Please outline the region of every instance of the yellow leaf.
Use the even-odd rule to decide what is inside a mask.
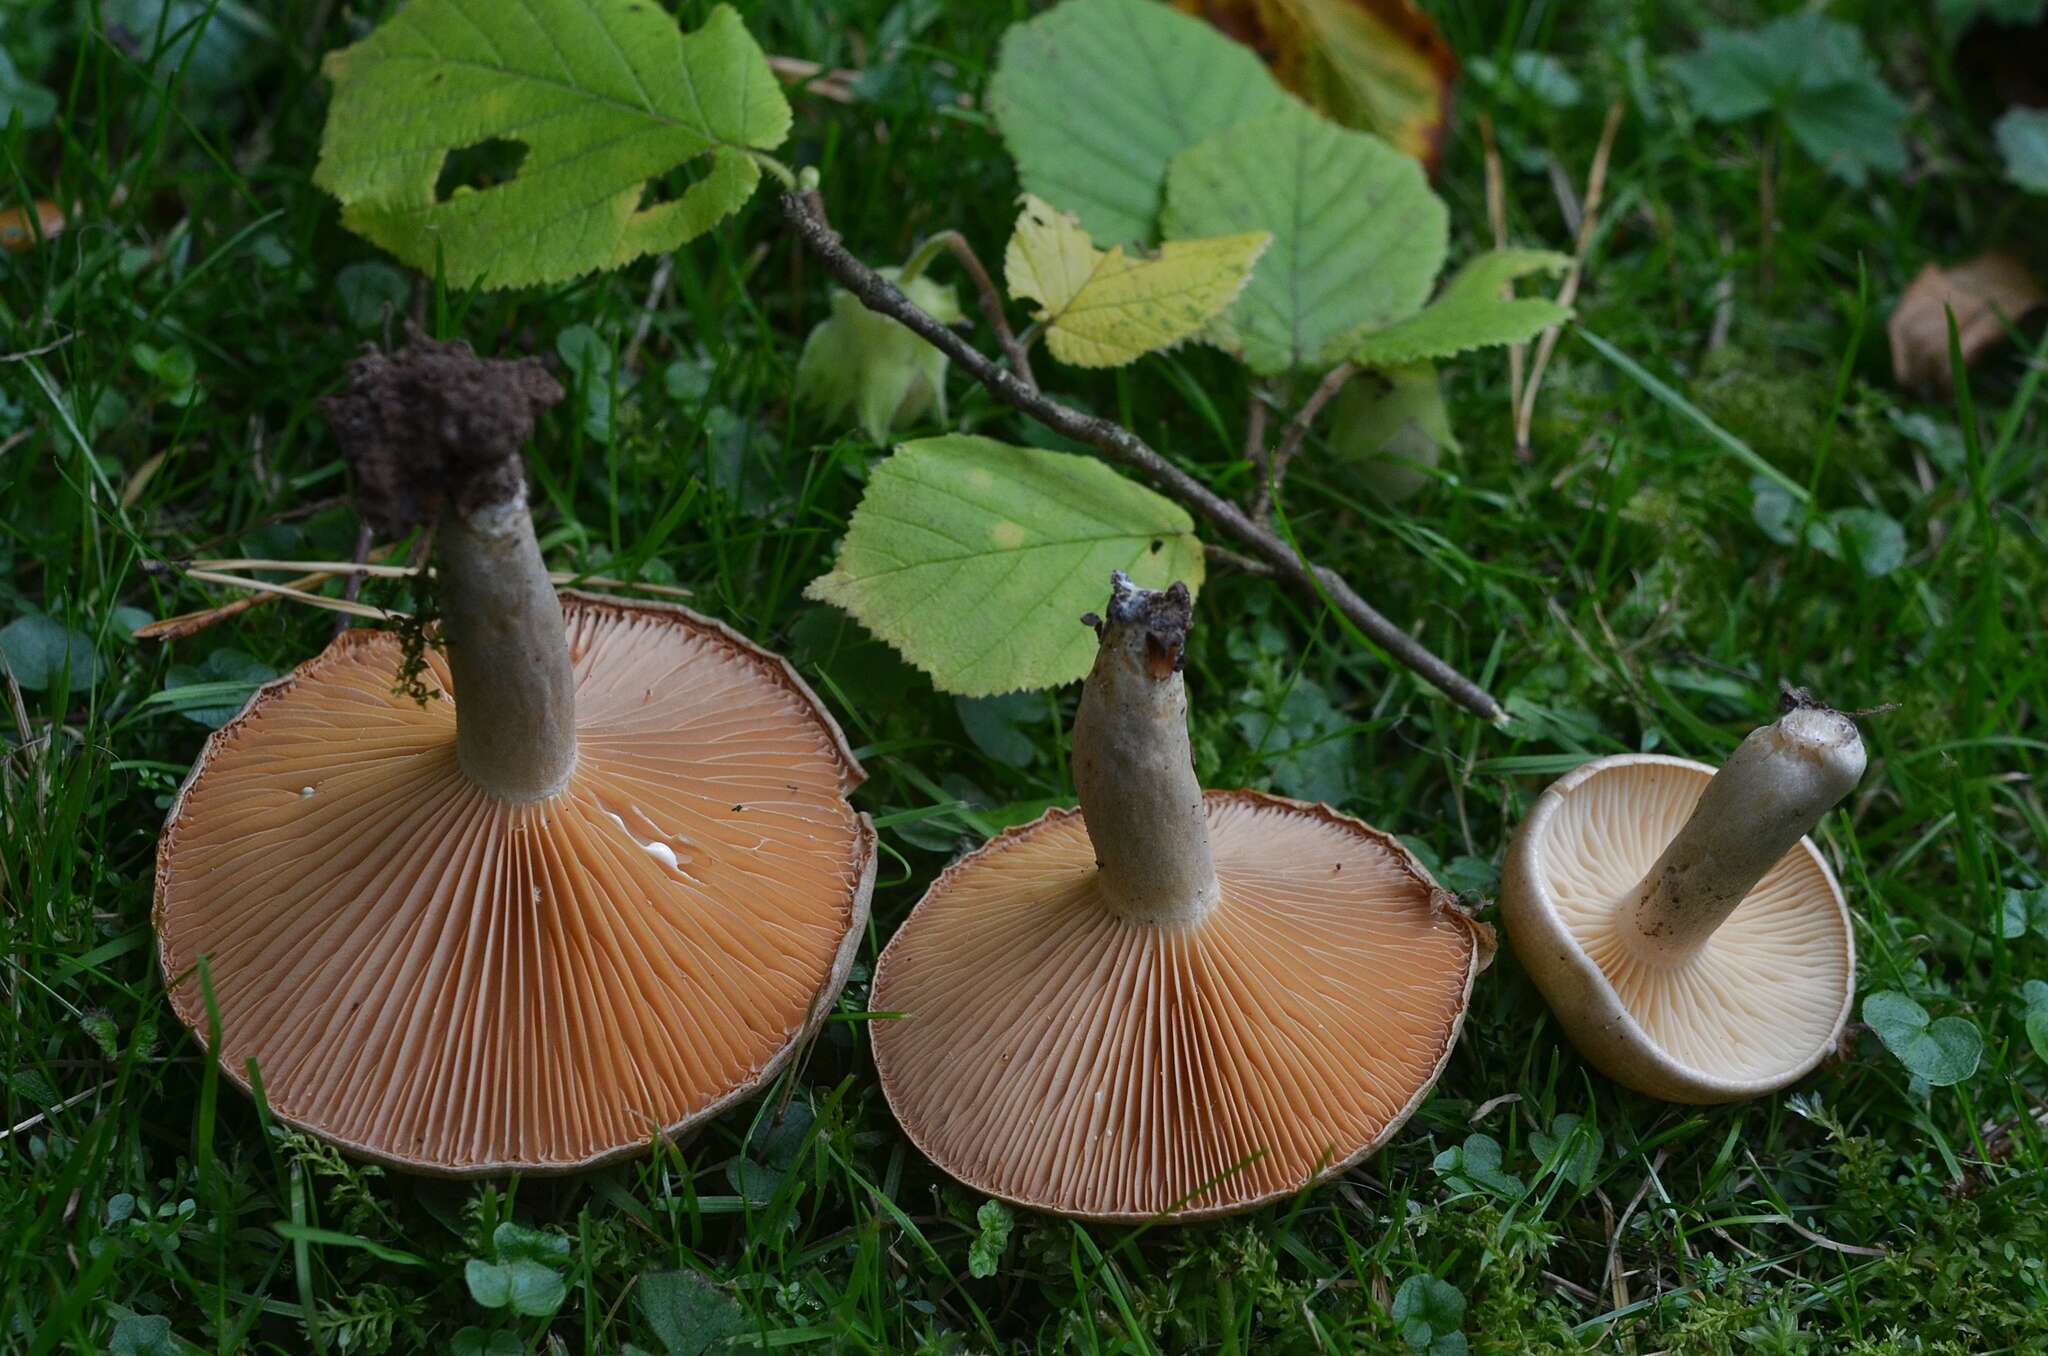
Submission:
[[[1035,318],[1045,323],[1048,348],[1058,361],[1084,367],[1115,367],[1197,335],[1235,300],[1272,237],[1267,231],[1166,243],[1156,256],[1128,257],[1120,245],[1106,252],[1096,249],[1077,219],[1028,194],[1005,256],[1006,279],[1011,297],[1039,302]]]

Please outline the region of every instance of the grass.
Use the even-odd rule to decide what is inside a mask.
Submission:
[[[688,1351],[688,1323],[722,1315],[758,1346],[857,1352],[1405,1351],[1390,1308],[1405,1283],[1439,1277],[1474,1352],[2023,1352],[2048,1342],[2048,1145],[2033,1119],[2048,1073],[2025,1035],[2022,982],[2048,976],[2048,936],[2002,936],[2007,891],[2044,883],[2048,436],[2041,351],[1990,359],[1954,403],[1919,402],[1890,381],[1882,320],[1914,271],[2017,237],[2040,210],[2000,183],[1983,116],[1919,6],[1836,5],[1866,25],[1895,85],[1919,95],[1911,175],[1848,189],[1765,127],[1696,124],[1656,65],[1711,21],[1754,22],[1743,5],[1432,5],[1465,57],[1552,53],[1584,89],[1570,108],[1467,82],[1443,178],[1460,256],[1487,243],[1477,114],[1490,115],[1506,152],[1509,234],[1521,244],[1570,241],[1548,164],[1581,183],[1609,97],[1627,101],[1576,334],[1564,339],[1537,414],[1533,462],[1514,460],[1502,356],[1461,360],[1447,378],[1464,455],[1414,503],[1392,509],[1314,444],[1288,486],[1292,530],[1510,704],[1514,728],[1489,729],[1351,644],[1339,626],[1261,581],[1219,572],[1204,591],[1189,672],[1203,779],[1322,796],[1413,841],[1455,888],[1490,893],[1508,834],[1549,777],[1592,754],[1652,748],[1717,760],[1770,711],[1781,678],[1849,707],[1898,704],[1867,724],[1872,770],[1819,834],[1853,900],[1864,993],[1897,989],[1982,1031],[1982,1066],[1957,1087],[1919,1085],[1867,1030],[1796,1091],[1724,1109],[1669,1107],[1620,1090],[1579,1061],[1508,953],[1479,984],[1463,1042],[1433,1098],[1385,1150],[1338,1182],[1252,1216],[1207,1226],[1122,1231],[1019,1215],[1012,1230],[910,1150],[879,1096],[858,1020],[834,1021],[804,1068],[688,1145],[578,1178],[463,1185],[384,1174],[265,1122],[168,1014],[148,926],[154,843],[168,799],[206,733],[194,719],[322,646],[331,617],[272,604],[166,651],[125,639],[134,622],[227,600],[144,563],[205,553],[334,558],[354,549],[344,474],[319,413],[393,279],[307,179],[324,109],[318,53],[361,34],[379,7],[285,3],[220,13],[251,31],[265,60],[241,81],[165,98],[151,44],[30,8],[0,18],[10,53],[64,100],[54,127],[0,135],[7,200],[75,204],[73,230],[0,263],[7,361],[0,365],[0,620],[45,613],[90,638],[98,676],[26,692],[8,718],[0,846],[0,1294],[0,1351],[364,1352],[489,1351]],[[825,568],[876,450],[789,407],[796,348],[825,309],[821,283],[764,200],[682,255],[650,304],[656,262],[545,292],[416,295],[430,328],[493,348],[550,351],[584,325],[611,364],[539,440],[544,543],[557,565],[682,584],[697,607],[790,654],[833,703],[872,776],[860,799],[884,829],[872,935],[841,1011],[862,1010],[868,961],[952,853],[1070,793],[1061,745],[1073,691],[971,704],[948,699],[801,588]],[[768,49],[869,70],[854,108],[799,97],[792,160],[819,165],[837,226],[878,264],[953,225],[995,255],[1015,180],[997,140],[957,95],[978,90],[1013,7],[770,2],[747,16]],[[1044,372],[1059,392],[1123,419],[1216,487],[1242,493],[1243,377],[1219,355],[1192,348],[1113,376]],[[1825,510],[1878,509],[1904,527],[1904,559],[1879,576],[1757,522],[1756,457]],[[479,1307],[465,1275],[535,1246],[566,1289],[551,1320]],[[1022,441],[1018,419],[955,383],[956,425]],[[500,1223],[564,1241],[560,1258]]]

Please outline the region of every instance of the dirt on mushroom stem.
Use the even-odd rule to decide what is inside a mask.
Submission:
[[[1762,879],[1860,780],[1867,759],[1853,718],[1794,692],[1777,722],[1754,730],[1712,778],[1692,814],[1624,904],[1634,925],[1621,931],[1641,957],[1663,963],[1681,963],[1694,954]]]
[[[464,773],[496,797],[514,801],[545,799],[566,787],[576,759],[573,678],[561,610],[532,529],[521,450],[542,411],[563,398],[564,391],[537,360],[482,360],[463,342],[437,342],[413,330],[405,347],[390,355],[372,348],[352,364],[350,390],[323,405],[356,480],[358,508],[374,529],[388,536],[435,524],[443,608],[439,640],[447,652],[457,710],[457,760]]]
[[[1100,866],[1106,902],[1126,920],[1161,925],[1198,923],[1218,903],[1219,891],[1209,840],[1209,814],[1194,768],[1187,724],[1187,699],[1182,667],[1185,641],[1192,624],[1192,599],[1183,582],[1161,592],[1139,588],[1121,571],[1112,573],[1112,594],[1104,616],[1082,618],[1096,630],[1101,645],[1082,694],[1073,729],[1072,767],[1082,815]]]

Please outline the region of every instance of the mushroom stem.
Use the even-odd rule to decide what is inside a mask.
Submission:
[[[457,719],[457,764],[470,779],[497,798],[513,801],[545,800],[566,787],[576,762],[575,710],[572,671],[561,607],[538,546],[522,486],[514,497],[465,514],[451,507],[436,534],[441,555],[442,634],[452,678]]]
[[[1106,618],[1083,618],[1095,627],[1100,643],[1096,661],[1086,681],[1073,728],[1072,763],[1083,819],[1096,853],[1105,898],[1113,910],[1132,922],[1178,927],[1199,921],[1216,904],[1219,892],[1209,843],[1207,814],[1187,731],[1187,698],[1181,670],[1183,647],[1191,622],[1191,598],[1183,583],[1161,592],[1137,588],[1121,571],[1114,573]]]
[[[1627,908],[1635,926],[1622,930],[1639,954],[1652,959],[1678,963],[1694,953],[1780,859],[1858,783],[1867,759],[1853,720],[1825,707],[1800,701],[1774,724],[1754,730],[1710,781],[1691,816],[1633,892]]]

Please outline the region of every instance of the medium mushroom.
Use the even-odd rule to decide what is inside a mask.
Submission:
[[[839,993],[863,928],[876,865],[873,825],[846,802],[863,774],[824,706],[784,662],[689,610],[553,591],[533,533],[519,448],[560,389],[536,362],[482,362],[464,346],[417,339],[398,356],[365,355],[327,412],[355,471],[364,515],[387,533],[435,523],[441,628],[420,672],[397,634],[357,629],[252,698],[243,713],[211,738],[171,808],[159,849],[155,922],[174,1009],[211,1044],[201,961],[218,1017],[216,1057],[244,1087],[252,1064],[276,1117],[357,1153],[403,1168],[450,1175],[574,1170],[635,1151],[742,1098],[780,1068]]]
[[[1522,826],[1510,853],[1499,903],[1516,953],[1583,1054],[1615,1081],[1668,1101],[1706,1104],[1754,1097],[1781,1088],[1811,1071],[1837,1042],[1854,995],[1854,942],[1843,894],[1823,855],[1805,834],[1857,784],[1866,763],[1854,720],[1794,693],[1777,723],[1753,730],[1719,772],[1698,762],[1647,753],[1606,757],[1582,765],[1549,787]]]
[[[1491,956],[1491,932],[1465,916],[1396,839],[1326,808],[1250,791],[1202,792],[1193,771],[1181,657],[1192,614],[1186,586],[1152,593],[1115,574],[1106,619],[1091,618],[1101,642],[1073,727],[1073,769],[1080,805],[1005,832],[944,871],[878,960],[870,1006],[900,1016],[870,1024],[880,1083],[910,1138],[937,1166],[977,1190],[1030,1208],[1095,1220],[1209,1217],[1258,1206],[1343,1170],[1380,1146],[1418,1106],[1450,1058],[1474,978]]]

